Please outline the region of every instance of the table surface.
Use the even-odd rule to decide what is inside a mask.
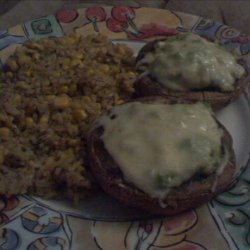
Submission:
[[[180,11],[202,16],[215,20],[236,28],[245,33],[250,35],[250,14],[249,16],[250,8],[250,1],[240,0],[172,0],[129,0],[125,1],[121,0],[89,0],[24,0],[0,0],[0,30],[3,30],[7,28],[31,19],[41,16],[53,13],[62,8],[84,8],[94,4],[103,5],[119,5],[142,6],[171,9],[170,10]]]

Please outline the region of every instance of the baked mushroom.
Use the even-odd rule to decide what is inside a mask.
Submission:
[[[133,207],[145,210],[153,214],[166,215],[173,215],[198,206],[208,201],[228,187],[232,180],[235,170],[235,157],[233,149],[231,136],[220,122],[216,120],[211,109],[202,103],[175,103],[160,97],[146,97],[113,108],[101,116],[95,123],[88,137],[88,150],[89,162],[91,170],[103,190],[124,204]]]
[[[193,101],[205,101],[211,104],[212,108],[217,110],[227,105],[238,98],[250,80],[250,76],[245,69],[246,67],[243,62],[240,64],[235,55],[228,50],[223,46],[192,33],[187,33],[152,41],[147,44],[140,50],[136,60],[137,62],[137,69],[140,74],[135,84],[137,97],[146,96],[159,95],[172,100],[182,99]]]

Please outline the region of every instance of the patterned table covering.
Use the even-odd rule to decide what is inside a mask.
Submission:
[[[194,250],[209,249],[213,250],[234,249],[250,249],[250,169],[243,166],[237,180],[230,189],[209,203],[197,209],[189,211],[177,216],[152,220],[134,221],[127,220],[121,222],[113,218],[111,222],[87,218],[84,214],[78,214],[71,212],[40,199],[28,196],[13,197],[9,199],[0,198],[0,212],[1,234],[0,249],[6,250],[23,249],[34,250],[39,249],[70,249],[74,250],[95,249],[115,250],[120,249],[147,249],[158,250],[162,249],[181,250]],[[10,54],[19,46],[28,39],[39,39],[45,37],[61,37],[74,31],[85,35],[97,32],[103,33],[115,40],[126,41],[148,41],[157,37],[173,35],[179,32],[194,32],[210,39],[214,39],[237,52],[247,62],[250,69],[250,59],[249,55],[250,47],[249,37],[232,28],[198,16],[158,9],[123,7],[117,7],[116,11],[111,7],[89,7],[91,11],[84,9],[64,9],[59,11],[54,15],[49,15],[32,20],[0,32],[0,63],[3,64]],[[106,25],[109,18],[115,19],[115,25]],[[125,30],[121,23],[121,16],[127,24]],[[88,13],[92,13],[90,17]]]

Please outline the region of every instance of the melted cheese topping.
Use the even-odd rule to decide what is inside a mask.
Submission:
[[[203,89],[209,87],[215,87],[223,91],[233,91],[235,81],[244,75],[244,68],[237,63],[235,56],[228,51],[223,47],[215,43],[213,43],[197,35],[190,33],[183,35],[178,35],[175,37],[170,37],[163,41],[158,42],[156,50],[153,52],[148,52],[143,59],[138,62],[137,67],[140,70],[144,71],[143,75],[148,74],[152,75],[159,83],[170,89],[177,90]]]
[[[215,171],[219,166],[222,161],[221,142],[222,131],[218,127],[211,115],[210,110],[202,103],[185,105],[181,104],[170,105],[162,104],[143,104],[138,102],[134,102],[114,107],[109,115],[104,115],[97,121],[96,126],[104,126],[104,131],[102,138],[106,149],[119,166],[126,180],[153,197],[164,198],[168,192],[169,188],[178,186],[193,177],[196,173],[209,174]]]

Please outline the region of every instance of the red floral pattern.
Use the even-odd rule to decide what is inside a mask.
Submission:
[[[94,30],[97,32],[99,31],[99,29],[97,25],[97,22],[101,22],[106,20],[106,14],[105,10],[102,7],[96,6],[88,8],[87,7],[85,14],[86,18],[91,22],[92,22]]]
[[[58,20],[63,23],[70,23],[74,21],[78,16],[78,14],[77,10],[73,9],[62,9],[64,10],[59,10],[56,14],[56,16],[57,20]]]
[[[7,198],[3,196],[0,199],[0,205],[1,203],[0,212],[0,225],[3,224],[7,223],[9,221],[9,217],[7,216],[6,212],[8,212],[14,209],[18,206],[19,202],[18,198],[15,196],[9,197],[11,198]]]
[[[128,25],[127,22],[120,22],[115,19],[111,17],[112,18],[107,19],[106,24],[108,29],[116,33],[123,32],[127,32]]]

